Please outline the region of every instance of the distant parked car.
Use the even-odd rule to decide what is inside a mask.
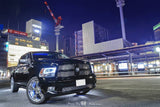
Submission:
[[[79,60],[71,59],[65,55],[61,53],[53,52],[29,52],[22,56],[19,61],[17,68],[12,72],[11,77],[11,88],[12,92],[18,92],[19,88],[21,87],[25,87],[26,89],[27,96],[30,102],[36,104],[44,103],[46,101],[52,96],[76,93],[79,95],[81,94],[85,94],[89,91],[95,87],[96,80],[95,75],[92,70],[90,63]]]

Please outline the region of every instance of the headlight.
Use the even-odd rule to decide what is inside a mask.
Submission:
[[[87,63],[88,64],[79,64],[79,68],[82,69],[89,69],[90,67],[91,66]]]
[[[93,74],[94,72],[94,65],[90,64],[92,72]]]
[[[39,77],[55,77],[55,75],[57,68],[56,67],[53,67],[49,68],[42,68],[39,74]]]

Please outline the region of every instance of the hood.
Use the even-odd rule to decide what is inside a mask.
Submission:
[[[70,64],[76,64],[81,63],[85,63],[87,62],[83,61],[75,59],[59,59],[55,60],[46,60],[38,61],[37,64],[41,65],[43,67],[49,66],[47,67],[55,65],[56,63],[56,65],[59,64],[57,65]]]
[[[57,60],[54,62],[60,65],[67,64],[74,64],[81,63],[85,63],[85,62],[80,60],[74,59],[60,59],[58,60]]]

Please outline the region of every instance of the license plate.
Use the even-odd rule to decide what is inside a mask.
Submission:
[[[86,80],[84,79],[79,79],[81,80],[76,80],[76,86],[81,86],[86,85]]]

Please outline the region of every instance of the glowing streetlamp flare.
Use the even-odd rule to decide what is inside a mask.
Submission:
[[[159,52],[160,54],[160,47],[156,47],[156,52]]]

